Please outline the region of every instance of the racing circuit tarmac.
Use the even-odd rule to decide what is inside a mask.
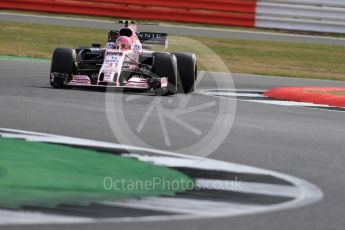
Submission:
[[[189,220],[152,221],[127,223],[105,223],[98,226],[91,224],[76,225],[22,226],[11,226],[3,229],[97,229],[101,230],[110,229],[239,229],[247,230],[254,229],[274,230],[279,229],[341,229],[345,224],[344,216],[345,206],[345,159],[344,154],[345,144],[344,139],[345,133],[344,112],[318,110],[301,107],[273,105],[237,100],[235,119],[231,130],[224,141],[210,157],[214,159],[254,166],[289,174],[306,180],[318,186],[325,194],[321,201],[305,207],[283,211],[228,218]],[[1,71],[0,98],[0,127],[49,133],[118,143],[109,125],[105,103],[106,93],[98,90],[56,90],[49,87],[48,76],[50,63],[44,62],[0,60]],[[259,91],[274,87],[295,85],[302,86],[345,86],[345,82],[251,76],[247,75],[233,75],[236,91]],[[122,106],[130,106],[127,123],[137,122],[143,115],[153,97],[148,94],[136,101],[125,101]],[[187,120],[202,131],[206,131],[208,123],[212,122],[212,110],[197,111]],[[224,74],[205,73],[197,90],[214,89],[214,77],[222,78],[226,81],[231,81],[231,76]],[[159,148],[165,149],[164,141],[155,137],[161,132],[153,127],[152,132],[145,135],[146,141]],[[181,132],[174,123],[166,123],[168,131],[179,132],[179,138],[187,143],[191,136],[189,132]],[[213,97],[202,95],[196,92],[192,95],[195,105],[210,101]],[[176,147],[172,139],[170,148]],[[164,101],[172,100],[167,97]]]

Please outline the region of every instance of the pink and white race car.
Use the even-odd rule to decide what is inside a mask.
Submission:
[[[171,95],[178,92],[187,93],[193,92],[195,88],[195,82],[197,75],[197,66],[196,55],[189,53],[179,53],[157,52],[144,50],[143,47],[151,45],[163,45],[167,46],[167,34],[163,33],[141,32],[137,32],[137,26],[133,21],[122,21],[124,27],[118,31],[109,31],[108,36],[108,42],[103,49],[100,44],[94,44],[89,48],[78,48],[74,49],[62,48],[55,49],[52,59],[50,74],[50,84],[55,88],[64,88],[90,86],[100,86],[120,88],[128,90],[134,90],[153,91],[158,95]]]

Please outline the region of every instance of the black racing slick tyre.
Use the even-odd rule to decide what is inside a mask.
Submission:
[[[52,58],[50,74],[50,84],[55,88],[68,88],[67,84],[71,80],[72,76],[74,70],[76,57],[75,50],[66,48],[56,48],[54,51]]]
[[[194,92],[195,88],[195,83],[197,76],[197,59],[195,55],[196,54],[186,53],[172,53],[176,56],[177,60],[178,70],[178,92],[185,93],[185,94]]]
[[[172,95],[177,93],[177,77],[178,73],[177,66],[177,61],[175,56],[171,54],[167,53],[153,53],[154,58],[154,62],[151,71],[156,75],[160,77],[167,77],[168,79],[168,87],[164,88],[160,88],[155,90],[155,94],[163,96]]]

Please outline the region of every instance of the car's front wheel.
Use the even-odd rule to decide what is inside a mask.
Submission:
[[[174,55],[167,53],[153,53],[154,58],[154,62],[151,71],[156,75],[160,77],[166,77],[168,80],[168,85],[167,87],[155,89],[155,93],[158,95],[163,96],[172,95],[177,93],[177,76],[178,72],[177,67],[177,61],[175,55]]]
[[[196,54],[186,53],[172,53],[176,56],[177,60],[178,70],[178,92],[185,93],[190,93],[194,92],[195,88],[195,83],[197,76],[197,59],[195,55]]]
[[[67,83],[71,80],[75,65],[75,59],[76,57],[75,52],[73,49],[63,48],[58,48],[54,50],[54,52],[52,58],[50,74],[50,84],[55,88],[68,88]]]

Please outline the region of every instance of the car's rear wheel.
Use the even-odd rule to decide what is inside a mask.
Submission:
[[[177,67],[177,61],[175,56],[171,54],[167,53],[155,53],[153,54],[154,58],[154,62],[151,71],[156,75],[160,77],[164,77],[168,78],[168,85],[167,87],[155,89],[155,94],[163,96],[172,95],[176,93],[177,93],[177,76],[178,72]]]
[[[75,65],[76,55],[74,50],[73,49],[63,48],[58,48],[54,50],[54,51],[51,64],[50,77],[50,84],[55,88],[68,88],[67,83],[71,80]]]
[[[172,53],[176,56],[177,60],[178,70],[178,92],[185,93],[190,93],[194,92],[195,88],[195,83],[197,76],[197,59],[195,55],[196,54],[186,53]]]

